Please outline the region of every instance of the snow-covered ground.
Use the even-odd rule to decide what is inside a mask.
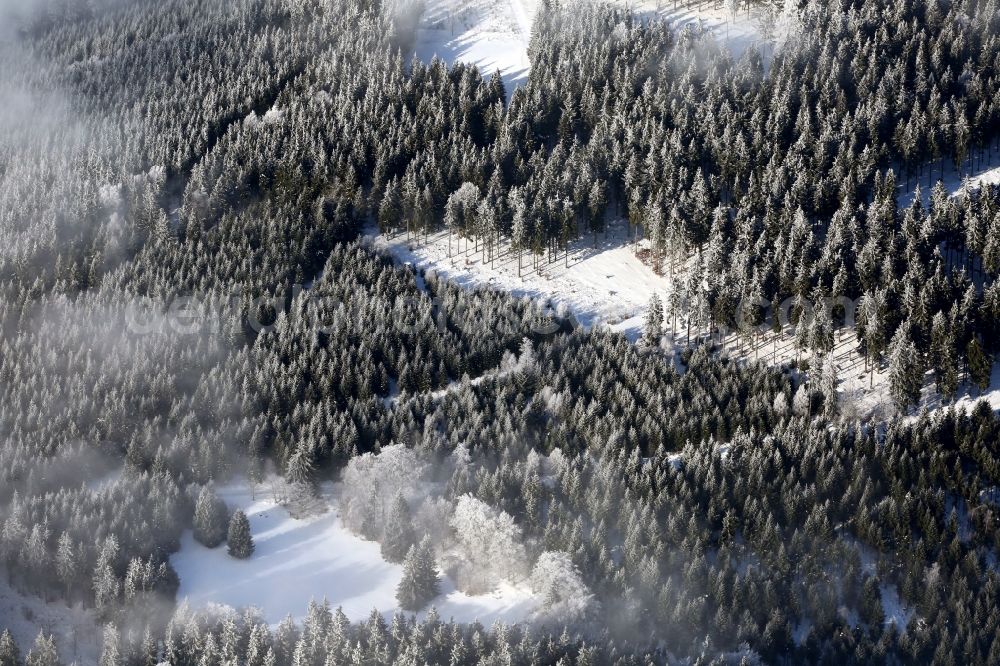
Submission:
[[[1000,150],[994,150],[992,158],[976,159],[974,165],[969,159],[957,169],[951,160],[945,160],[943,174],[937,161],[930,166],[930,177],[926,170],[919,180],[913,176],[908,184],[906,178],[897,171],[898,199],[900,207],[908,206],[912,202],[917,185],[920,185],[922,200],[926,206],[929,202],[933,187],[940,179],[950,196],[960,196],[967,191],[979,189],[984,186],[1000,184]]]
[[[449,63],[463,62],[477,65],[486,77],[499,69],[509,96],[515,88],[527,80],[531,65],[527,53],[538,0],[429,0],[417,30],[415,56],[426,63],[436,56]],[[705,0],[678,2],[671,0],[608,0],[632,9],[640,17],[656,16],[671,21],[678,29],[691,25],[710,31],[738,57],[752,44],[756,44],[767,58],[773,54],[774,42],[780,42],[788,27],[789,23],[756,7],[729,12],[722,1]],[[579,3],[593,0],[575,0]]]
[[[540,260],[539,269],[534,270],[529,256],[523,257],[521,273],[518,277],[518,256],[506,245],[502,246],[495,261],[484,260],[481,254],[451,238],[452,253],[448,256],[449,234],[444,230],[430,235],[425,243],[422,236],[407,240],[405,233],[388,237],[369,227],[368,232],[372,246],[391,255],[400,263],[407,263],[469,288],[488,287],[549,302],[556,307],[565,306],[584,327],[608,326],[635,341],[641,336],[650,297],[655,293],[665,300],[671,289],[670,279],[656,273],[636,255],[623,221],[612,224],[606,239],[599,234],[596,248],[588,235],[572,243],[568,259],[563,254],[550,262],[547,257]],[[888,375],[885,368],[867,369],[858,351],[859,343],[852,329],[836,333],[833,355],[843,411],[853,416],[887,418],[896,412],[888,391]],[[809,354],[796,348],[793,330],[787,328],[779,338],[768,332],[753,343],[730,332],[726,337],[724,353],[730,356],[764,361],[777,367],[798,360],[811,360]],[[970,409],[980,398],[985,399],[996,409],[1000,409],[1000,369],[1000,365],[994,367],[992,387],[983,395],[967,383],[960,386],[957,403]],[[687,332],[682,322],[673,333],[668,320],[665,333],[671,347],[680,348],[687,344]],[[932,378],[928,377],[920,406],[932,409],[942,406],[940,398],[933,389]]]
[[[638,258],[628,240],[624,221],[611,224],[607,238],[599,234],[596,247],[589,235],[572,243],[568,258],[562,253],[550,261],[547,256],[539,259],[539,270],[533,270],[531,257],[526,253],[522,260],[522,269],[518,275],[518,256],[506,244],[501,247],[495,261],[483,260],[482,253],[476,253],[471,245],[467,251],[464,240],[459,252],[457,239],[451,238],[452,256],[448,256],[449,237],[446,230],[431,234],[425,244],[422,236],[407,241],[405,233],[389,237],[372,228],[368,230],[374,248],[387,252],[401,263],[410,263],[417,269],[432,270],[439,276],[468,287],[489,287],[504,290],[517,295],[550,301],[554,307],[566,306],[583,326],[609,325],[634,337],[641,331],[644,314],[653,293],[663,294],[668,288],[668,279],[658,275]]]
[[[971,189],[979,189],[988,185],[1000,185],[1000,166],[990,166],[978,172],[960,185],[960,191]],[[995,164],[1000,164],[1000,154],[991,161]]]
[[[636,14],[663,18],[671,22],[676,28],[681,29],[688,25],[712,32],[721,43],[728,47],[735,57],[739,57],[752,45],[756,45],[766,57],[773,55],[773,44],[781,41],[789,28],[789,23],[776,12],[756,6],[748,8],[744,2],[740,2],[738,11],[731,12],[722,0],[682,0],[678,3],[673,0],[612,0],[618,4],[633,8]]]
[[[867,368],[864,360],[859,351],[859,342],[852,328],[836,333],[832,356],[837,372],[837,390],[842,414],[848,417],[866,419],[872,417],[882,420],[890,418],[898,411],[889,393],[889,378],[887,367]],[[817,361],[808,353],[797,348],[793,334],[787,329],[780,338],[768,333],[755,344],[751,344],[745,339],[740,343],[734,333],[727,336],[725,353],[731,356],[754,360],[762,360],[777,367],[798,360],[810,361],[814,367]],[[1000,410],[1000,364],[994,364],[990,389],[982,393],[966,381],[959,386],[955,405],[970,411],[979,400],[986,400],[994,410]],[[935,409],[948,406],[934,388],[932,373],[928,372],[918,408]],[[808,373],[815,387],[819,385],[819,371]],[[677,345],[683,343],[682,334],[678,332]]]
[[[374,608],[388,616],[398,608],[394,593],[402,575],[402,566],[382,560],[379,544],[357,537],[344,527],[336,509],[336,488],[331,484],[323,485],[321,497],[332,510],[302,519],[292,518],[287,509],[275,502],[273,485],[269,482],[257,486],[255,499],[246,483],[235,483],[216,490],[231,510],[241,507],[249,519],[256,548],[251,558],[240,561],[229,556],[224,545],[211,550],[196,542],[188,531],[183,538],[180,551],[170,558],[181,582],[177,597],[179,603],[186,599],[193,609],[229,606],[234,608],[259,607],[266,621],[275,625],[287,615],[299,620],[304,617],[309,601],[327,599],[333,608],[340,607],[351,620],[364,620]],[[472,596],[457,591],[449,578],[442,576],[441,595],[431,603],[442,617],[468,623],[477,619],[488,626],[497,619],[511,624],[527,619],[538,607],[538,599],[524,586],[502,585],[491,594]]]
[[[99,656],[102,633],[92,612],[84,609],[80,606],[71,607],[60,601],[47,602],[39,597],[20,593],[8,585],[6,572],[0,569],[0,630],[9,629],[20,648],[24,657],[40,631],[53,635],[62,663],[86,665],[96,664]]]
[[[896,411],[888,392],[888,374],[884,368],[866,369],[864,360],[858,351],[859,343],[853,330],[846,329],[835,334],[832,356],[837,371],[839,395],[843,412],[862,417],[874,416],[888,418]],[[734,332],[726,336],[724,354],[733,357],[763,361],[773,366],[781,366],[797,362],[809,361],[816,371],[817,359],[797,347],[792,329],[786,329],[780,337],[768,332],[753,344],[744,336],[740,340]],[[811,375],[813,381],[818,382],[819,372],[815,371]],[[677,345],[682,343],[682,332],[678,332]]]
[[[527,51],[534,14],[534,0],[431,0],[418,27],[415,54],[421,60],[428,63],[435,55],[448,63],[463,62],[477,65],[485,78],[499,69],[509,97],[515,87],[527,79],[529,68]]]

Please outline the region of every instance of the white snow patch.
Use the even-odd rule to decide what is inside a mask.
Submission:
[[[672,468],[679,471],[683,469],[684,461],[683,454],[679,453],[668,454],[668,461]]]
[[[405,233],[389,237],[370,227],[368,231],[375,249],[389,253],[400,263],[411,263],[417,268],[434,271],[440,277],[466,287],[487,287],[507,291],[515,295],[550,301],[557,307],[567,307],[583,326],[608,325],[636,339],[641,332],[646,309],[652,295],[657,292],[662,298],[669,287],[668,279],[658,275],[638,258],[628,241],[624,220],[611,224],[607,238],[599,234],[596,248],[590,235],[572,242],[568,258],[562,253],[550,260],[547,256],[539,258],[539,270],[533,269],[530,254],[523,255],[521,275],[518,277],[518,257],[505,240],[495,261],[484,260],[482,254],[474,252],[474,245],[462,241],[460,252],[457,237],[451,239],[452,253],[448,253],[449,235],[445,229],[429,235],[426,244],[421,237],[407,241]]]
[[[531,0],[501,0],[497,3],[486,0],[435,0],[429,3],[417,31],[415,54],[422,62],[429,63],[435,55],[448,63],[462,62],[476,65],[486,78],[496,71],[501,73],[509,99],[515,87],[526,81],[530,67],[527,51],[534,14],[534,7]]]
[[[180,551],[170,559],[180,579],[178,602],[186,599],[193,609],[203,609],[221,605],[235,608],[258,607],[267,622],[276,626],[287,614],[300,621],[304,617],[309,601],[327,599],[333,607],[341,607],[350,620],[363,620],[374,608],[388,616],[397,610],[395,592],[402,575],[402,566],[382,560],[379,544],[357,537],[345,528],[336,509],[336,487],[331,482],[322,486],[321,497],[331,509],[324,514],[301,519],[292,518],[284,507],[274,502],[270,484],[259,485],[255,500],[244,482],[216,489],[231,510],[241,507],[249,519],[256,549],[248,560],[237,560],[229,556],[224,545],[211,550],[194,541],[190,531],[183,536]],[[488,626],[498,620],[508,623],[524,621],[538,609],[539,601],[526,586],[502,585],[489,594],[472,596],[457,591],[449,578],[442,576],[441,595],[431,603],[443,618],[464,622],[479,620]]]
[[[900,207],[907,207],[913,202],[917,184],[921,189],[921,197],[925,206],[929,205],[931,193],[935,184],[940,180],[951,197],[957,197],[989,185],[1000,185],[1000,150],[995,150],[990,158],[977,156],[974,166],[971,159],[964,162],[959,168],[951,160],[946,158],[942,175],[939,162],[935,161],[924,166],[925,172],[920,178],[911,177],[908,184],[906,177],[901,170],[896,170],[897,190],[898,194],[897,198]]]
[[[676,9],[674,0],[641,0],[637,2],[617,0],[619,4],[632,8],[639,15],[656,16],[669,21],[678,31],[689,27],[712,33],[721,44],[728,48],[735,58],[739,58],[752,46],[757,47],[766,60],[770,60],[775,50],[794,28],[794,20],[790,18],[791,14],[756,5],[749,6],[741,0],[738,4],[739,8],[734,12],[727,8],[728,2],[711,0],[697,2],[691,7],[688,2]]]
[[[961,395],[956,402],[956,407],[962,407],[971,412],[977,402],[981,400],[986,400],[993,412],[1000,411],[1000,359],[994,359],[994,363],[989,386],[986,391],[979,393],[977,389],[974,389],[964,384],[960,391]]]
[[[427,64],[436,56],[448,63],[463,62],[477,65],[485,77],[500,71],[509,98],[515,88],[527,80],[531,65],[527,51],[537,10],[537,0],[430,0],[417,30],[415,56]],[[722,2],[709,1],[679,8],[669,0],[652,1],[610,0],[632,10],[640,18],[658,17],[669,21],[679,30],[689,26],[711,33],[738,58],[752,45],[758,47],[767,62],[792,29],[792,20],[785,15],[755,6],[748,9],[744,4],[735,12],[728,11]],[[590,0],[578,0],[579,5]]]
[[[837,392],[841,413],[849,419],[859,418],[864,420],[870,417],[884,421],[899,413],[890,394],[888,364],[884,363],[868,369],[860,350],[860,343],[852,326],[835,332],[832,356],[837,375]],[[794,363],[808,361],[810,365],[807,375],[813,388],[819,387],[818,357],[797,347],[793,328],[787,327],[779,336],[769,331],[751,343],[744,335],[741,341],[733,331],[725,337],[724,356],[764,362],[774,367],[786,367]],[[994,360],[990,387],[982,393],[972,385],[967,377],[963,376],[954,404],[971,412],[978,400],[986,400],[994,411],[1000,411],[1000,360]],[[910,410],[916,413],[925,408],[931,411],[949,406],[936,391],[932,375],[928,371],[919,404]],[[685,342],[681,330],[674,339],[679,346]]]
[[[975,190],[980,189],[984,186],[991,186],[1000,185],[1000,165],[980,172],[964,181],[961,187],[961,191]],[[995,161],[1000,161],[1000,156],[997,157]]]
[[[901,632],[905,631],[910,621],[914,615],[914,610],[906,606],[900,598],[897,589],[895,585],[889,585],[883,584],[879,586],[885,619],[884,620],[885,625],[893,624]]]

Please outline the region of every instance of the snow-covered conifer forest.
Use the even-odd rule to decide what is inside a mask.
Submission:
[[[0,0],[0,666],[235,666],[370,664],[1000,664],[1000,339],[1000,6],[996,0],[508,0]]]

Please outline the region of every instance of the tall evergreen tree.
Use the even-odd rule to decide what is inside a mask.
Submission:
[[[662,334],[664,316],[662,303],[658,295],[654,293],[650,300],[648,308],[643,336],[643,341],[650,346],[656,345],[659,341]]]
[[[976,338],[972,338],[968,343],[966,353],[968,359],[969,371],[970,376],[975,386],[982,392],[989,388],[991,380],[992,370],[992,361],[988,354],[983,350],[982,346]]]
[[[403,576],[397,588],[396,598],[402,609],[410,611],[418,611],[425,607],[439,592],[439,577],[434,559],[432,546],[429,537],[425,536],[419,544],[411,546],[404,561],[403,570]]]
[[[40,631],[25,659],[25,666],[60,666],[61,662],[58,653],[53,636]]]
[[[210,548],[220,545],[226,538],[228,511],[224,502],[216,496],[210,486],[203,486],[196,502],[194,518],[194,536],[197,541]]]
[[[889,375],[889,385],[891,396],[900,408],[904,409],[919,402],[923,381],[923,369],[916,347],[907,332],[908,327],[904,325],[899,330],[890,344]]]
[[[249,522],[245,514],[242,510],[236,510],[233,514],[229,522],[227,537],[227,549],[230,556],[239,559],[246,559],[250,557],[254,551],[255,547],[251,533]]]
[[[9,629],[4,628],[0,636],[0,666],[21,666],[20,655],[19,649]]]
[[[391,562],[402,562],[415,542],[415,537],[412,527],[412,520],[407,502],[400,493],[395,499],[389,511],[385,526],[381,547],[381,552],[384,559]]]
[[[121,641],[121,635],[116,626],[110,624],[105,627],[104,633],[102,650],[99,663],[99,666],[122,666],[125,664]]]

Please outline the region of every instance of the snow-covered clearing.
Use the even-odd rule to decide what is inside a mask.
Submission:
[[[469,288],[495,288],[512,294],[550,302],[555,307],[566,307],[584,327],[608,326],[635,341],[641,336],[649,301],[655,292],[665,301],[672,287],[668,278],[657,274],[637,256],[623,220],[611,224],[607,238],[599,234],[596,248],[590,235],[571,243],[569,254],[541,258],[536,271],[528,254],[523,257],[520,277],[518,273],[518,255],[504,242],[493,263],[452,236],[450,257],[448,231],[431,233],[425,243],[422,235],[408,238],[402,233],[389,237],[369,228],[370,243],[377,250],[387,252],[400,263],[408,263],[418,270],[433,271],[440,277]],[[852,416],[888,418],[896,411],[888,392],[888,375],[886,367],[877,367],[873,374],[858,352],[859,342],[851,328],[836,333],[833,354],[843,412]],[[721,352],[730,357],[762,361],[777,367],[812,358],[796,347],[793,329],[787,328],[779,337],[768,331],[754,341],[730,331]],[[1000,409],[1000,366],[994,368],[992,387],[982,395],[967,383],[960,386],[957,403],[970,409],[980,398],[987,399],[994,409]],[[665,331],[666,347],[683,348],[688,342],[686,328],[681,320],[673,333],[668,320]],[[928,376],[920,406],[932,409],[943,406]],[[692,340],[707,334],[692,327]]]
[[[888,368],[884,365],[875,367],[874,371],[868,367],[859,351],[859,342],[853,329],[844,329],[835,334],[832,357],[837,373],[837,390],[841,413],[848,418],[887,420],[898,412],[889,392]],[[796,361],[808,361],[815,367],[819,360],[796,347],[793,331],[787,329],[780,337],[768,332],[754,344],[732,332],[726,338],[725,349],[722,353],[731,357],[752,360],[762,360],[773,366],[786,366]],[[994,365],[990,388],[982,392],[965,380],[959,387],[955,405],[970,411],[979,400],[986,400],[994,410],[1000,410],[1000,364]],[[926,408],[930,410],[948,406],[934,388],[932,373],[928,372],[917,411]],[[810,381],[817,387],[820,380],[818,368],[814,367],[809,373]],[[679,331],[675,342],[679,346],[685,343]]]
[[[439,276],[468,287],[489,287],[532,298],[550,301],[554,307],[566,306],[583,326],[609,325],[635,338],[641,330],[645,310],[653,293],[663,294],[668,288],[668,279],[658,275],[638,258],[628,240],[624,221],[618,221],[610,226],[607,236],[598,235],[596,248],[590,235],[571,243],[569,254],[561,253],[550,261],[547,256],[539,259],[539,269],[534,270],[530,254],[523,255],[521,275],[518,275],[518,256],[505,242],[500,248],[494,261],[486,260],[463,240],[460,252],[457,237],[451,239],[452,252],[449,258],[449,233],[445,230],[430,234],[425,244],[423,237],[413,237],[408,241],[404,233],[386,237],[370,227],[369,231],[374,249],[387,252],[401,263],[410,263],[417,269],[432,270]]]
[[[1000,185],[1000,154],[992,161],[999,166],[988,167],[980,171],[963,182],[960,186],[959,192],[967,190],[972,190],[979,189],[985,186],[994,185]]]
[[[448,63],[463,62],[477,65],[486,78],[496,71],[500,71],[509,97],[515,87],[527,79],[529,68],[527,50],[534,13],[533,0],[431,0],[418,26],[415,53],[419,60],[429,63],[435,55]]]
[[[274,626],[287,615],[299,620],[304,617],[309,601],[327,599],[333,608],[340,607],[351,620],[364,620],[374,608],[389,617],[397,608],[395,590],[402,576],[402,566],[382,560],[379,544],[357,537],[343,526],[337,507],[337,489],[332,483],[322,485],[320,497],[327,512],[299,519],[291,517],[287,509],[274,501],[275,486],[269,481],[256,487],[256,498],[245,482],[217,488],[217,493],[231,509],[241,508],[249,519],[256,548],[251,558],[241,561],[228,556],[225,545],[210,550],[195,541],[190,531],[183,537],[180,551],[170,559],[180,578],[179,603],[186,599],[193,609],[229,606],[234,608],[259,607],[266,621]],[[449,578],[442,576],[441,595],[431,603],[443,618],[466,622],[478,620],[488,625],[497,620],[512,623],[524,620],[538,608],[538,599],[524,586],[502,585],[489,594],[472,596],[457,591]]]
[[[1000,363],[995,363],[992,369],[992,372],[989,389],[981,395],[975,392],[970,393],[966,392],[959,397],[956,402],[956,406],[962,407],[971,411],[975,403],[982,399],[987,401],[993,411],[1000,411]],[[928,399],[928,391],[925,389],[925,399]]]
[[[34,595],[23,594],[7,585],[7,572],[0,570],[0,631],[8,628],[25,656],[40,631],[53,635],[62,662],[66,664],[76,663],[81,665],[96,664],[99,656],[102,633],[92,612],[84,609],[80,606],[71,607],[62,601],[47,601]]]
[[[537,0],[430,0],[419,23],[416,36],[415,56],[427,64],[436,56],[448,63],[463,62],[477,65],[485,77],[496,71],[500,71],[509,97],[515,88],[526,81],[530,70],[528,48],[537,7]],[[738,11],[731,12],[721,0],[705,0],[678,2],[674,0],[610,0],[610,4],[618,4],[631,9],[640,17],[649,18],[655,16],[671,21],[679,30],[689,25],[712,33],[738,57],[755,44],[768,59],[773,54],[774,47],[788,32],[789,22],[756,6],[747,9],[743,3]],[[592,0],[577,0],[578,5]]]
[[[731,11],[723,0],[681,0],[641,0],[637,2],[626,0],[613,0],[617,4],[632,8],[640,16],[654,16],[669,20],[678,30],[689,26],[710,32],[738,58],[752,45],[758,46],[764,56],[771,57],[775,43],[780,43],[790,28],[790,23],[772,9],[754,5],[749,7],[741,0],[737,11]]]
[[[905,207],[912,203],[917,184],[920,188],[922,201],[925,205],[929,204],[931,194],[935,184],[940,180],[950,196],[962,196],[965,192],[976,190],[989,185],[1000,185],[1000,150],[994,150],[992,156],[984,155],[974,161],[970,159],[957,168],[951,160],[945,160],[943,171],[938,161],[925,166],[925,173],[919,178],[911,177],[907,183],[907,178],[897,171],[898,195],[899,206]]]

